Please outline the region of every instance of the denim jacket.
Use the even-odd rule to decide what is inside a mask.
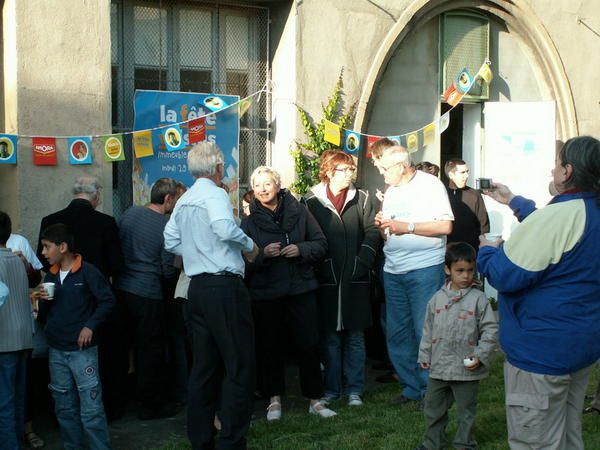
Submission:
[[[458,292],[451,291],[448,284],[440,289],[428,303],[419,353],[418,363],[430,363],[429,374],[431,378],[452,381],[470,381],[479,380],[487,376],[492,356],[497,347],[498,324],[493,311],[484,293],[473,287],[463,289]],[[462,362],[469,355],[474,355],[480,359],[481,363],[480,367],[473,371],[467,370]]]

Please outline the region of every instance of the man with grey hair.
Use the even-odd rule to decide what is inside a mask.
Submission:
[[[104,275],[107,279],[113,276],[123,268],[123,260],[116,223],[113,217],[95,210],[100,203],[102,185],[97,178],[90,176],[81,176],[76,179],[72,189],[73,199],[69,205],[64,209],[43,218],[40,227],[40,233],[49,226],[59,223],[66,224],[74,238],[76,251],[88,262],[96,266]],[[41,241],[38,239],[37,256],[42,263],[46,272],[48,271],[50,266],[42,254]]]
[[[236,224],[228,195],[219,185],[225,173],[223,154],[216,144],[204,141],[195,145],[188,154],[188,168],[196,182],[179,200],[164,231],[166,250],[182,255],[185,273],[192,278],[188,293],[193,352],[193,367],[189,378],[188,423],[188,435],[194,449],[246,449],[245,437],[251,418],[255,377],[254,329],[249,295],[243,281],[245,267],[242,252],[251,263],[258,253],[258,247]],[[213,422],[220,392],[220,416],[222,427],[215,446],[215,430]]]
[[[436,177],[411,167],[410,156],[405,148],[397,145],[384,150],[379,166],[388,186],[381,211],[377,214],[375,222],[382,232],[385,242],[384,286],[386,295],[386,336],[389,356],[404,388],[396,403],[402,405],[422,400],[426,391],[428,376],[418,365],[417,358],[423,327],[427,303],[444,282],[444,264],[446,237],[452,230],[453,216],[444,184]]]

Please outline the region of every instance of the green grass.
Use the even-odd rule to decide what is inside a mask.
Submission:
[[[253,422],[248,438],[249,449],[313,450],[392,449],[412,449],[421,443],[424,424],[422,412],[416,408],[391,406],[389,402],[399,394],[397,386],[387,385],[366,394],[364,398],[365,404],[359,408],[349,408],[342,400],[332,406],[338,412],[338,416],[328,421],[309,415],[303,405],[302,409],[293,411],[285,410],[285,398],[283,420],[278,423],[267,423],[265,419],[260,419]],[[502,361],[499,359],[493,364],[490,377],[481,382],[475,436],[482,450],[508,449],[504,409],[504,394],[502,374]],[[600,416],[584,416],[584,438],[587,449],[600,449]],[[188,443],[174,442],[161,450],[182,450],[191,448]],[[455,430],[454,407],[450,415],[450,423],[448,429],[448,442],[451,443]],[[598,381],[598,371],[594,370],[588,391],[592,394]]]

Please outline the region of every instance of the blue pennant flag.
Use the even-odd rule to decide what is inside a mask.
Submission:
[[[356,132],[348,130],[344,130],[344,135],[343,150],[348,153],[354,154],[358,153],[361,147],[361,135]]]
[[[85,164],[92,164],[92,158],[91,145],[92,141],[90,137],[72,137],[67,140],[68,150],[68,157],[69,163],[74,165]]]
[[[17,164],[17,135],[5,134],[0,134],[0,164]]]
[[[166,146],[167,151],[173,151],[182,150],[187,147],[187,142],[184,140],[182,131],[179,125],[174,125],[164,129],[164,142]]]

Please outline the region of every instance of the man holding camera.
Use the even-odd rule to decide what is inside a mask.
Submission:
[[[465,161],[461,159],[455,158],[447,161],[444,168],[449,181],[447,188],[448,196],[454,217],[453,229],[447,238],[448,243],[455,242],[466,242],[478,251],[479,245],[479,236],[490,231],[489,219],[485,204],[479,190],[473,189],[466,184],[469,176],[469,168]]]

